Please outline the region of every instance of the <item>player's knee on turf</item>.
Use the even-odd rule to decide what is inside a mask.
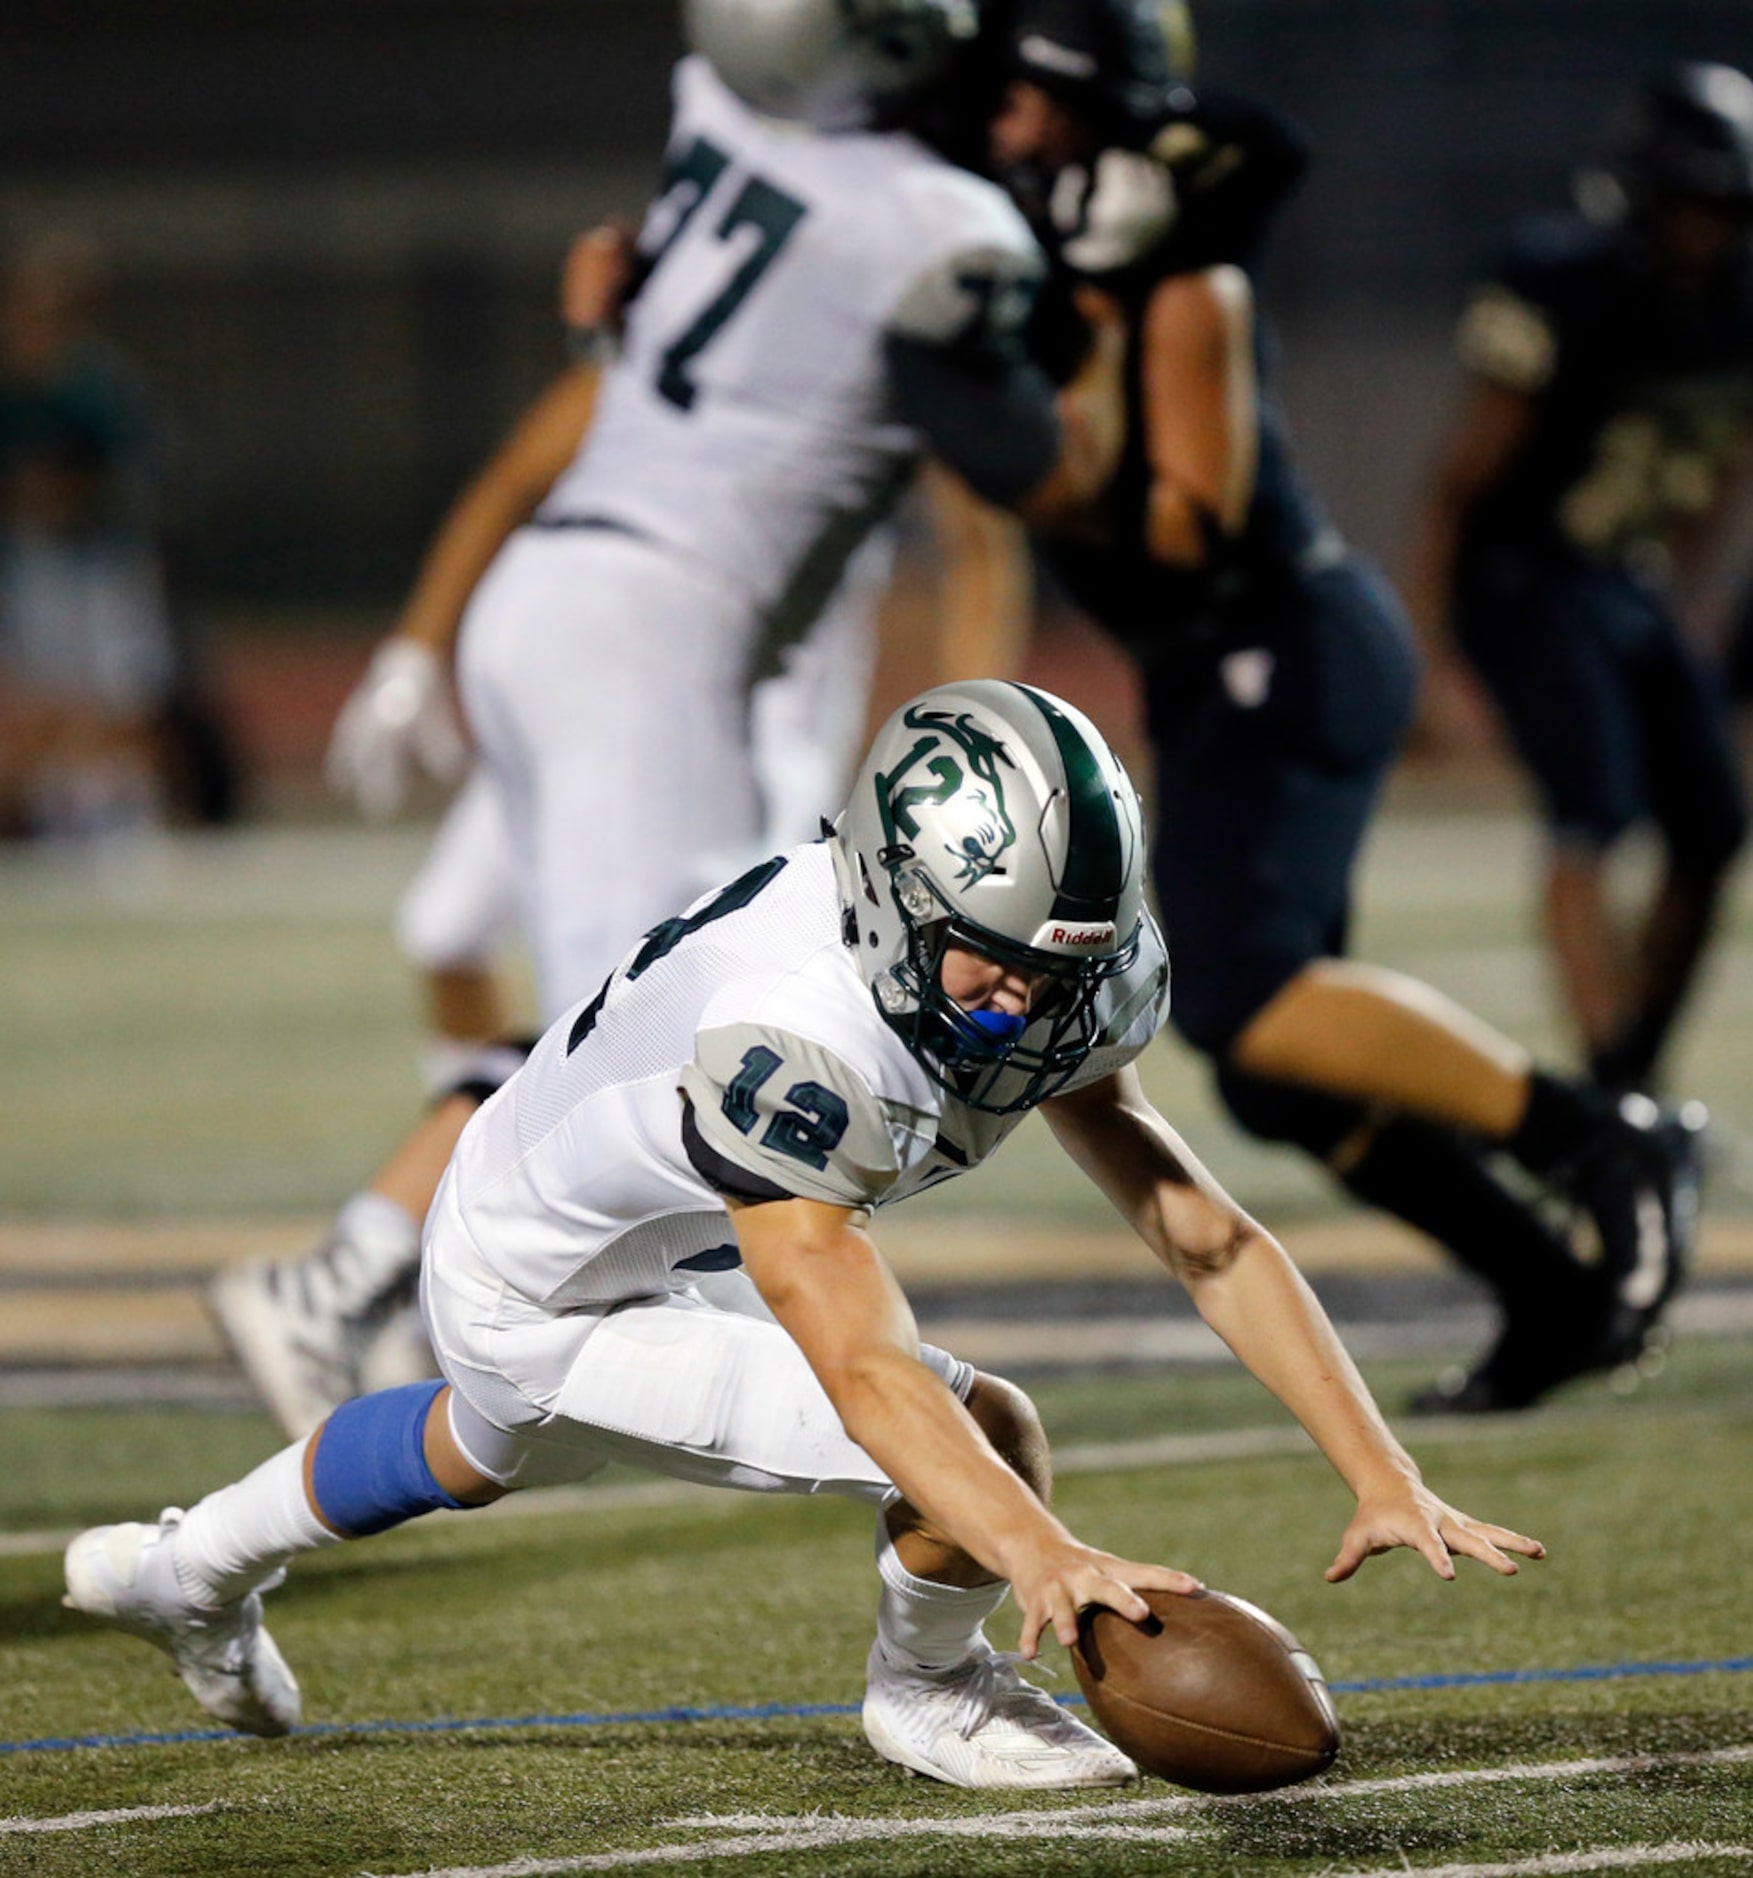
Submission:
[[[969,1411],[1000,1455],[1044,1503],[1050,1499],[1052,1482],[1050,1451],[1043,1424],[1030,1397],[1016,1385],[1003,1378],[977,1371],[967,1404]]]

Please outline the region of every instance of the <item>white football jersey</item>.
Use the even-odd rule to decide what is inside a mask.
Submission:
[[[544,502],[539,521],[606,520],[648,536],[722,572],[788,637],[818,614],[851,551],[895,501],[923,449],[920,433],[897,419],[888,390],[882,342],[891,333],[948,345],[1011,330],[1025,317],[1042,258],[1021,216],[1004,192],[899,132],[828,135],[750,112],[697,56],[677,67],[666,177],[639,239],[650,270],[629,311],[623,357],[608,371],[586,444]]]
[[[775,857],[655,930],[620,963],[598,996],[566,1013],[545,1035],[526,1064],[470,1121],[446,1175],[451,1208],[482,1259],[513,1290],[552,1309],[601,1310],[628,1298],[657,1295],[739,1262],[721,1192],[876,1208],[980,1165],[1022,1119],[969,1109],[932,1080],[881,1015],[843,937],[843,902],[833,843],[818,842]],[[1160,936],[1147,914],[1135,963],[1103,987],[1099,1043],[1067,1087],[1083,1086],[1133,1061],[1157,1033],[1166,999],[1167,965]]]

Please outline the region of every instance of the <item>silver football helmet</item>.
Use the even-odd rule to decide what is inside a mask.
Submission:
[[[1087,1058],[1101,1031],[1096,1004],[1102,985],[1136,957],[1143,907],[1146,854],[1138,796],[1120,763],[1095,727],[1077,709],[1035,688],[994,679],[935,687],[897,710],[878,733],[835,830],[848,905],[847,936],[879,1009],[934,1079],[968,1105],[1000,1113],[1033,1106],[1062,1086]],[[960,1008],[942,989],[939,967],[952,942],[1045,977],[1026,1018]]]
[[[957,50],[974,39],[978,26],[977,0],[684,0],[684,29],[689,45],[708,59],[722,80],[750,106],[770,115],[803,121],[825,131],[854,130],[881,122],[888,111],[942,77]]]

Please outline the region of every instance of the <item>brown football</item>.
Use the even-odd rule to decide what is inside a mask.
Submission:
[[[1099,1605],[1083,1611],[1073,1661],[1084,1695],[1107,1734],[1146,1771],[1183,1786],[1217,1794],[1262,1791],[1301,1781],[1328,1768],[1340,1748],[1338,1718],[1319,1667],[1290,1632],[1265,1612],[1240,1599],[1209,1589],[1188,1596],[1146,1590],[1153,1617],[1138,1625]]]

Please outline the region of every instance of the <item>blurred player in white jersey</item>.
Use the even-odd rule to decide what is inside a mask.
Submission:
[[[504,797],[545,1013],[562,1006],[611,950],[737,862],[761,836],[761,805],[749,754],[749,687],[775,672],[838,587],[851,554],[890,511],[929,443],[985,495],[1020,504],[1064,496],[1063,436],[1045,380],[1031,380],[1016,339],[1039,259],[1009,200],[900,130],[830,134],[752,112],[698,56],[679,67],[669,172],[640,239],[645,275],[629,311],[623,356],[605,373],[587,444],[488,573],[463,625],[457,661],[470,723]],[[655,857],[684,855],[696,878],[651,886]],[[595,616],[581,633],[573,595],[589,592]],[[601,806],[611,793],[621,811],[606,828]]]
[[[821,657],[803,638],[846,584],[928,448],[980,496],[1041,522],[1084,502],[1111,472],[1120,444],[1119,346],[1098,343],[1081,377],[1056,395],[1020,348],[1041,257],[1018,212],[998,187],[945,159],[915,128],[935,117],[975,21],[964,0],[871,6],[849,23],[815,0],[749,13],[735,0],[697,0],[688,17],[699,52],[680,65],[666,177],[644,225],[621,355],[600,374],[558,384],[510,446],[530,465],[572,454],[530,519],[494,552],[463,617],[458,658],[463,701],[501,814],[545,1019],[601,980],[627,941],[748,860],[766,835],[750,695],[794,658]],[[359,1346],[410,1284],[419,1188],[384,1190],[348,1203],[317,1259],[230,1272],[215,1289],[214,1306],[259,1387],[289,1427],[302,1427],[360,1383]],[[403,634],[381,656],[361,706],[445,747],[442,671]],[[418,1163],[428,1169],[485,1085],[477,1081],[434,1116]],[[478,790],[458,812],[460,829],[490,824],[492,806]],[[971,85],[964,111],[978,116],[986,94]],[[814,760],[845,755],[818,735]],[[491,918],[492,903],[448,909]]]
[[[617,1460],[683,1479],[758,1492],[838,1493],[875,1506],[879,1601],[862,1714],[866,1737],[885,1759],[960,1787],[1043,1789],[1116,1785],[1135,1767],[994,1652],[982,1629],[1014,1586],[1026,1659],[1049,1629],[1069,1646],[1087,1604],[1145,1617],[1140,1590],[1194,1591],[1189,1574],[1091,1549],[1047,1511],[1051,1469],[1041,1421],[1021,1390],[919,1341],[910,1309],[871,1236],[873,1212],[980,1165],[1038,1105],[1059,1141],[1192,1294],[1205,1320],[1303,1423],[1357,1499],[1327,1577],[1347,1579],[1369,1555],[1408,1546],[1446,1580],[1462,1554],[1508,1576],[1539,1542],[1459,1513],[1424,1486],[1282,1247],[1228,1199],[1145,1098],[1133,1067],[1164,1016],[1169,964],[1144,902],[1146,847],[1136,791],[1097,731],[1069,705],[1022,685],[979,679],[926,692],[888,720],[827,838],[769,859],[650,932],[595,995],[567,1010],[463,1134],[427,1222],[421,1302],[445,1378],[357,1398],[243,1479],[181,1512],[81,1533],[66,1551],[67,1603],[157,1643],[210,1715],[257,1735],[285,1734],[301,1716],[299,1687],[261,1623],[261,1595],[301,1553],[539,1483],[579,1481]]]

